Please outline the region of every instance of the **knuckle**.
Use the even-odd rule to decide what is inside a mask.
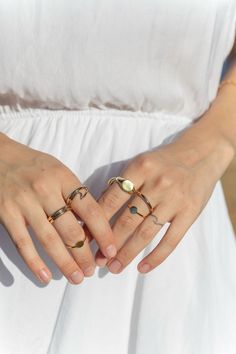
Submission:
[[[61,264],[60,268],[64,275],[68,276],[67,277],[71,275],[71,273],[72,273],[78,269],[77,265],[76,267],[76,262],[71,258],[70,260],[66,259],[68,260],[63,260],[61,263]]]
[[[197,201],[194,202],[196,203],[187,203],[187,202],[182,204],[182,210],[183,210],[186,217],[190,217],[190,218],[196,215],[198,215],[201,209],[201,207],[199,207],[199,205]]]
[[[49,233],[46,233],[44,237],[42,237],[40,241],[44,248],[50,248],[56,246],[54,245],[58,243],[58,236],[55,234],[51,232],[47,232]]]
[[[58,177],[64,178],[68,176],[68,175],[72,175],[68,172],[70,172],[68,168],[64,165],[60,163],[55,163],[57,164],[54,164],[51,173],[52,171],[52,174]]]
[[[74,180],[75,178],[76,182],[78,179],[74,173],[65,165],[60,161],[58,160],[55,161],[57,162],[53,164],[51,171],[51,175],[52,175],[54,179],[56,175],[58,181],[64,181],[65,179],[70,180],[70,179]]]
[[[139,168],[141,168],[142,171],[146,171],[146,172],[150,171],[153,167],[153,160],[150,158],[152,157],[147,154],[142,154],[137,157],[135,162],[137,163]]]
[[[18,205],[23,206],[29,204],[31,200],[29,193],[27,190],[17,188],[15,191],[13,199]]]
[[[30,243],[27,237],[21,236],[18,237],[13,240],[16,247],[19,251],[20,251],[26,248],[30,245]]]
[[[91,260],[85,257],[80,257],[78,261],[79,266],[83,269],[85,269],[93,265],[93,262],[89,261]]]
[[[82,239],[84,237],[84,233],[83,232],[78,226],[72,225],[68,225],[65,231],[64,232],[64,236],[66,240],[66,242],[74,243],[79,240],[77,239]]]
[[[7,185],[6,189],[2,192],[4,192],[1,199],[4,199],[5,196],[9,195],[13,196],[17,194],[17,193],[22,190],[21,189],[17,183],[9,182]]]
[[[169,249],[174,249],[177,245],[177,244],[176,240],[172,237],[165,237],[163,240],[164,245]]]
[[[8,214],[10,218],[12,216],[15,214],[15,208],[16,208],[14,203],[11,199],[7,198],[3,198],[1,202],[0,208],[1,214],[6,216],[6,218]]]
[[[150,271],[154,269],[162,263],[166,258],[167,257],[163,256],[155,254],[155,255],[148,256],[146,259],[147,263],[149,263],[151,267]]]
[[[26,261],[30,269],[35,270],[39,268],[39,264],[40,266],[41,264],[39,257],[36,256],[31,258],[26,259]]]
[[[90,217],[95,218],[99,218],[101,217],[101,213],[100,209],[96,204],[95,202],[95,204],[91,203],[89,203],[87,207],[87,212]]]
[[[48,183],[45,178],[38,178],[32,182],[32,188],[35,193],[39,195],[44,197],[48,197],[50,193],[50,189]]]
[[[165,189],[170,187],[173,183],[173,182],[172,178],[168,175],[162,175],[160,176],[156,179],[155,184],[156,188],[161,189]]]
[[[141,239],[145,241],[146,243],[146,241],[150,241],[152,238],[153,234],[153,230],[151,226],[147,226],[143,227],[139,230],[138,235],[140,238]]]
[[[106,253],[106,249],[113,241],[113,237],[112,230],[108,230],[104,228],[104,230],[99,236],[95,236],[97,242],[102,250],[102,251]]]
[[[129,229],[127,230],[134,229],[136,226],[136,224],[132,216],[127,214],[124,214],[123,216],[122,214],[119,220],[118,224],[121,229]]]
[[[107,192],[109,193],[106,193],[101,197],[101,201],[105,208],[112,209],[116,209],[119,204],[119,195],[115,193]]]
[[[133,258],[131,254],[131,249],[130,251],[129,249],[125,247],[121,249],[117,257],[116,258],[120,261],[123,266],[127,265],[131,260]]]

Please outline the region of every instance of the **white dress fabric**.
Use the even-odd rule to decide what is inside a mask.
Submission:
[[[139,261],[154,248],[169,226],[164,226],[151,243],[119,274],[112,274],[105,268],[96,268],[95,274],[77,286],[70,284],[45,253],[32,232],[32,237],[40,255],[46,262],[53,273],[53,280],[46,286],[40,284],[24,263],[3,227],[0,228],[0,353],[7,354],[236,354],[236,248],[235,237],[228,214],[220,182],[218,182],[208,203],[175,250],[161,265],[146,275],[140,274],[136,268]],[[159,24],[154,36],[159,51],[146,57],[145,68],[142,53],[150,48],[137,47],[134,71],[142,75],[131,80],[119,68],[111,68],[109,85],[100,78],[101,95],[94,104],[93,95],[79,105],[79,99],[70,105],[68,90],[64,93],[59,87],[60,93],[57,103],[64,105],[57,110],[46,109],[49,94],[32,97],[32,91],[26,99],[29,107],[23,107],[24,102],[17,99],[17,92],[23,92],[20,88],[12,89],[13,81],[9,82],[9,91],[2,92],[0,111],[0,130],[12,138],[31,147],[54,155],[69,167],[89,188],[91,193],[97,198],[106,185],[107,178],[120,174],[121,169],[138,154],[169,142],[176,134],[190,125],[206,110],[216,94],[223,63],[233,44],[235,36],[236,6],[234,1],[191,1],[176,0],[172,2],[157,0],[144,2],[155,9],[155,21]],[[117,20],[116,2],[112,1],[114,9],[105,1],[97,2],[101,5],[98,22],[94,18],[93,26],[101,29],[103,14],[105,24],[108,13],[110,30],[119,25],[120,30],[129,29],[129,14],[144,3],[140,1],[129,1],[130,7],[123,8],[123,22]],[[143,23],[141,13],[135,24],[135,30],[142,39]],[[111,58],[121,63],[124,53],[111,52]],[[130,48],[129,36],[122,35],[123,48]],[[82,85],[79,97],[87,97]],[[98,39],[101,47],[105,40],[101,35]],[[122,92],[128,88],[128,95],[119,96]],[[97,68],[102,74],[105,70],[105,66]],[[30,93],[30,87],[26,85],[26,92]],[[80,26],[89,32],[88,26]],[[97,247],[92,243],[94,254]],[[122,79],[116,82],[120,74]],[[109,92],[108,100],[105,92]],[[36,81],[35,86],[40,89]]]

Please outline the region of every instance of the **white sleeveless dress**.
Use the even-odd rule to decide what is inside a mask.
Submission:
[[[21,13],[21,25],[37,22],[32,32],[35,38],[27,52],[35,65],[34,52],[43,66],[45,60],[59,67],[58,56],[50,57],[48,48],[40,49],[44,36],[40,35],[44,18],[60,19],[63,28],[75,29],[77,24],[81,30],[79,38],[84,45],[83,60],[89,64],[77,69],[86,74],[79,80],[73,80],[73,70],[68,81],[59,79],[56,74],[48,81],[40,79],[43,72],[35,80],[30,61],[26,65],[19,59],[25,49],[19,48],[19,55],[8,57],[2,52],[0,59],[0,130],[16,140],[57,157],[77,174],[82,182],[88,185],[92,194],[97,198],[105,186],[108,178],[119,174],[122,167],[137,154],[165,143],[205,112],[216,95],[223,64],[235,40],[236,5],[234,0],[186,0],[110,1],[64,2],[60,0],[53,10],[52,1],[47,12],[41,10],[45,1],[32,3],[33,14],[26,10],[27,0],[19,7],[12,6],[14,1],[1,1],[0,29],[9,27],[14,35],[20,36],[14,15]],[[80,286],[71,285],[41,248],[33,234],[32,236],[38,251],[53,273],[53,280],[46,286],[40,284],[27,268],[4,229],[0,227],[0,354],[236,354],[236,242],[219,181],[206,207],[173,253],[156,269],[145,275],[140,274],[136,268],[138,262],[153,249],[165,232],[165,226],[153,241],[122,273],[116,275],[97,267],[93,277],[85,279]],[[17,70],[12,77],[7,70],[13,70],[12,61],[17,57],[18,63]],[[17,37],[15,41],[7,41],[9,48],[17,47]],[[72,20],[72,12],[80,16],[80,21]],[[71,47],[68,61],[76,55]],[[58,35],[52,25],[51,36]],[[40,22],[35,18],[40,8]],[[74,6],[69,18],[67,9]],[[82,42],[89,35],[90,41]],[[5,17],[11,13],[11,21]],[[1,48],[5,40],[1,37]],[[110,67],[107,62],[117,64]]]

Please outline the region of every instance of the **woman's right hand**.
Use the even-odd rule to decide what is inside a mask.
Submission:
[[[80,181],[62,162],[50,155],[30,148],[9,138],[0,132],[0,221],[7,230],[17,249],[32,272],[44,283],[48,283],[52,276],[50,271],[39,255],[28,231],[27,226],[31,227],[42,246],[60,270],[68,279],[73,284],[81,283],[84,277],[93,275],[96,264],[90,248],[88,236],[82,248],[68,249],[64,243],[73,244],[84,239],[84,230],[77,220],[75,213],[84,221],[91,234],[106,257],[111,258],[115,256],[116,252],[115,242],[111,228],[102,209],[89,192],[82,200],[78,197],[73,198],[72,207],[73,211],[68,211],[57,219],[51,224],[46,217],[63,206],[68,194],[81,185]]]

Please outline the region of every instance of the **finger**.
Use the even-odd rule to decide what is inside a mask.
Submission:
[[[24,218],[14,209],[14,217],[7,216],[3,217],[2,215],[2,220],[6,229],[7,230],[19,253],[28,267],[35,276],[43,283],[49,283],[52,277],[52,275],[50,271],[44,262],[41,258],[36,250],[30,235],[27,229]]]
[[[115,222],[112,229],[117,241],[116,241],[118,251],[122,247],[128,238],[133,234],[135,230],[144,220],[148,213],[146,206],[142,200],[136,196],[129,201],[127,206],[123,212]]]
[[[56,265],[68,280],[73,284],[78,284],[83,281],[84,275],[82,271],[77,263],[65,246],[63,241],[52,224],[48,221],[45,213],[41,206],[34,203],[34,208],[25,208],[25,218],[39,240],[42,246],[47,253],[52,259]]]
[[[108,258],[115,256],[116,252],[116,245],[114,237],[109,223],[102,209],[95,200],[89,192],[88,192],[84,198],[80,199],[79,195],[76,195],[71,204],[73,210],[85,223],[87,227],[95,239],[104,255]],[[78,184],[73,187],[69,187],[65,185],[63,188],[63,196],[66,200],[67,196],[75,189],[78,188]]]
[[[93,275],[95,268],[95,263],[93,255],[90,248],[89,243],[85,236],[83,229],[72,212],[68,211],[53,221],[53,225],[62,239],[65,244],[73,246],[78,242],[85,239],[83,246],[79,248],[68,248],[76,262],[83,271],[84,275],[89,276]],[[43,202],[43,207],[47,215],[50,215],[60,208],[65,204],[65,200],[60,196],[56,196],[52,195],[47,199],[47,203]]]
[[[135,195],[133,195],[129,201],[127,206],[123,212],[115,222],[112,229],[115,237],[118,252],[125,243],[129,238],[134,233],[136,229],[143,221],[149,212],[147,206],[141,198]],[[99,250],[95,256],[96,264],[103,267],[106,263]]]
[[[119,185],[115,181],[112,185],[108,186],[106,190],[102,194],[97,201],[104,211],[106,217],[109,221],[115,213],[130,199],[131,195],[121,189]],[[120,176],[132,182],[136,190],[140,188],[143,184],[144,178],[141,173],[137,174],[137,169],[136,164],[132,163],[123,171],[122,171]]]
[[[110,185],[105,189],[97,200],[98,204],[102,207],[103,212],[104,212],[107,219],[110,220],[115,213],[130,199],[131,195],[120,188],[116,183],[112,183],[114,184]],[[136,190],[142,185],[142,179],[137,179],[133,165],[129,165],[121,174],[122,177],[133,182]],[[95,256],[96,264],[101,267],[105,266],[108,260],[99,248]],[[135,177],[131,177],[129,176],[135,176]]]
[[[192,224],[192,219],[186,222],[184,215],[179,215],[174,218],[171,224],[166,233],[158,244],[151,253],[142,260],[138,265],[138,270],[142,273],[146,273],[150,271],[162,263],[173,251],[177,246],[184,236],[186,232]]]
[[[113,273],[119,273],[140,253],[154,238],[167,221],[171,219],[173,216],[169,210],[163,206],[159,206],[154,209],[153,213],[157,218],[155,219],[150,215],[146,217],[144,221],[139,225],[133,234],[124,245],[118,252],[115,258],[107,263],[109,270]],[[159,225],[157,222],[158,218]]]
[[[84,232],[87,238],[89,243],[93,240],[93,238],[90,232],[85,223],[84,222],[82,226],[84,231]]]

